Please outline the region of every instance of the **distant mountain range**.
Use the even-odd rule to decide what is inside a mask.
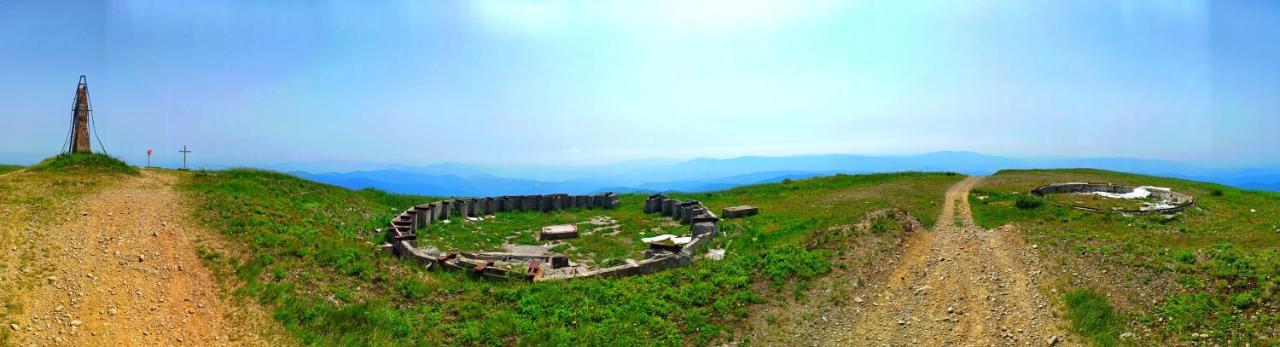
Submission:
[[[842,173],[850,174],[907,171],[950,171],[973,175],[988,175],[1002,169],[1063,168],[1093,168],[1213,182],[1249,189],[1280,191],[1280,168],[1225,169],[1200,167],[1171,161],[1127,158],[1008,158],[968,152],[937,152],[911,156],[809,155],[774,157],[753,156],[724,159],[703,158],[684,161],[640,161],[590,167],[486,167],[452,163],[418,167],[397,166],[365,171],[315,173],[294,170],[295,175],[312,180],[354,189],[373,188],[399,193],[439,196],[489,196],[564,192],[578,194],[612,191],[616,192],[711,191],[746,185]]]

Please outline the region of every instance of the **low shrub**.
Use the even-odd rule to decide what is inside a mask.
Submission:
[[[1031,196],[1025,195],[1021,195],[1016,198],[1015,203],[1015,207],[1022,209],[1035,209],[1040,207],[1043,205],[1043,201],[1037,198]]]

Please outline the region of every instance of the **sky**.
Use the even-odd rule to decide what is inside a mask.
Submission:
[[[66,136],[76,79],[87,74],[97,131],[107,152],[137,165],[146,162],[145,150],[155,149],[154,164],[177,166],[182,145],[190,146],[193,166],[285,166],[296,162],[337,169],[389,163],[412,165],[453,162],[487,165],[591,165],[635,160],[836,153],[887,155],[959,150],[1006,156],[1131,157],[1175,160],[1213,166],[1280,166],[1280,1],[806,1],[784,0],[516,1],[108,1],[0,0],[0,162],[28,164],[57,153]]]

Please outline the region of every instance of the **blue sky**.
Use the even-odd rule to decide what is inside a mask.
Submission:
[[[189,144],[199,165],[273,166],[305,162],[349,168],[371,163],[594,164],[642,159],[838,153],[905,154],[944,150],[966,150],[1006,156],[1138,157],[1180,160],[1216,166],[1280,166],[1280,3],[1273,1],[778,1],[733,0],[603,1],[56,1],[0,0],[0,162],[30,163],[56,153],[65,135],[76,78],[88,75],[99,135],[110,152],[138,165],[149,147],[157,150],[156,164],[178,163],[178,148]]]

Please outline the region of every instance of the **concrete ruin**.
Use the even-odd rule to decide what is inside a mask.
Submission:
[[[1166,189],[1148,189],[1150,196],[1169,202],[1167,206],[1162,206],[1157,208],[1133,210],[1109,210],[1071,204],[1066,204],[1048,199],[1044,199],[1053,204],[1083,210],[1095,212],[1117,212],[1127,214],[1142,214],[1159,213],[1170,214],[1179,212],[1195,204],[1195,200],[1192,196]],[[1035,188],[1029,192],[1033,195],[1042,198],[1052,194],[1084,194],[1091,193],[1126,194],[1133,192],[1139,187],[1106,183],[1056,183]]]
[[[746,205],[741,206],[727,207],[722,210],[722,215],[726,218],[737,218],[749,216],[758,214],[759,210],[758,207]]]
[[[690,226],[689,241],[679,246],[651,243],[643,260],[628,259],[621,265],[597,269],[572,265],[567,256],[552,253],[528,254],[489,252],[444,252],[428,245],[419,245],[417,230],[427,228],[433,223],[448,219],[452,215],[476,217],[511,211],[536,211],[549,212],[562,209],[613,209],[620,206],[620,196],[614,193],[572,196],[565,194],[506,196],[487,198],[445,200],[414,206],[402,212],[390,222],[387,236],[392,252],[398,256],[430,269],[444,269],[469,272],[484,277],[544,281],[594,277],[615,277],[647,274],[691,264],[695,253],[703,250],[718,233],[718,217],[696,201],[677,201],[660,194],[647,197],[644,207],[645,213],[660,213]],[[555,236],[568,236],[566,230],[553,230]],[[571,235],[577,236],[576,226]],[[680,216],[672,216],[678,209]]]
[[[563,225],[555,225],[543,227],[538,235],[537,240],[543,241],[544,240],[556,240],[576,238],[579,236],[578,230],[576,226],[572,224],[565,224]]]

